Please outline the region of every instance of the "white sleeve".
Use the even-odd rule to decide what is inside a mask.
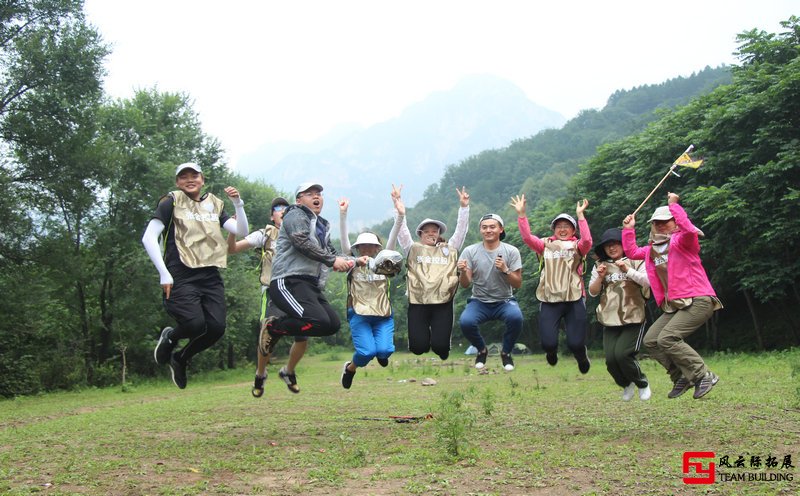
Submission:
[[[638,269],[633,267],[633,261],[629,260],[630,266],[626,274],[627,277],[644,288],[649,288],[650,284],[646,269],[645,263],[642,261],[639,265]]]
[[[596,265],[593,265],[592,269],[589,283],[586,287],[587,291],[588,292],[590,296],[595,297],[599,295],[599,292],[598,294],[594,294],[592,293],[590,288],[592,284],[596,281],[599,276],[597,270]]]
[[[347,255],[351,254],[351,247],[348,236],[347,221],[347,216],[346,212],[340,212],[340,244],[343,255]]]
[[[407,255],[413,243],[410,232],[408,228],[405,216],[396,215],[395,223],[390,234],[389,239],[387,242],[387,249],[394,249],[395,239],[398,241],[406,256]]]
[[[265,234],[262,230],[258,230],[251,233],[244,237],[244,238],[252,248],[259,248],[263,246],[266,240]]]
[[[469,206],[464,207],[459,207],[456,227],[455,231],[448,244],[457,250],[460,250],[464,242],[467,233],[469,220]]]
[[[236,217],[235,221],[231,218],[228,219],[223,226],[224,229],[237,236],[243,237],[247,235],[249,231],[249,224],[243,207],[244,203],[240,198],[238,202],[233,202],[235,210]]]
[[[162,221],[154,218],[150,220],[142,239],[142,243],[148,255],[159,273],[161,285],[169,284],[173,284],[173,279],[167,268],[161,255],[158,239],[165,227]]]

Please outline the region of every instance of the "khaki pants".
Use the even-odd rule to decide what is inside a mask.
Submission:
[[[658,361],[667,371],[673,383],[682,377],[696,383],[705,375],[708,370],[702,357],[683,340],[697,330],[714,312],[714,301],[709,297],[694,297],[691,305],[672,313],[664,313],[654,322],[645,335],[643,343],[650,356]]]

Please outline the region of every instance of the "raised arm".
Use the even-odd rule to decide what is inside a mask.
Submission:
[[[539,238],[531,234],[529,223],[525,213],[526,207],[526,202],[525,195],[523,194],[512,197],[510,204],[514,207],[518,216],[517,220],[520,233],[523,242],[538,254],[541,255],[544,251],[544,242]]]
[[[676,223],[680,230],[680,235],[676,237],[675,241],[682,246],[695,252],[699,252],[700,248],[698,234],[699,229],[690,221],[685,211],[679,203],[679,195],[670,192],[668,195],[668,203],[669,209]]]
[[[470,197],[463,185],[460,191],[456,188],[459,198],[459,207],[456,227],[453,235],[449,240],[448,244],[457,250],[460,250],[467,234],[469,221],[469,205]]]
[[[398,189],[393,183],[391,195],[396,212],[395,222],[387,242],[387,249],[394,249],[396,238],[406,255],[414,242],[413,241],[407,223],[405,216],[406,212],[405,207],[402,201],[401,196],[402,184]]]
[[[249,231],[249,224],[243,207],[244,203],[240,196],[239,192],[233,187],[225,187],[225,192],[232,202],[235,209],[235,219],[229,218],[222,227],[229,232],[241,237],[243,237],[247,235]]]
[[[622,244],[625,255],[632,260],[644,260],[646,256],[647,248],[637,246],[635,236],[635,216],[632,214],[628,214],[623,221],[622,240]]]
[[[580,238],[577,244],[577,248],[580,254],[584,257],[591,250],[593,242],[589,227],[584,215],[585,210],[589,204],[588,199],[584,199],[578,202],[576,208],[576,215],[580,234]]]
[[[349,200],[346,198],[341,198],[338,203],[339,204],[340,218],[340,243],[342,254],[349,255],[351,252],[351,245],[349,241],[347,222],[347,212],[349,205]]]

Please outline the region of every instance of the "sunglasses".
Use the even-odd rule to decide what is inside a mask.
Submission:
[[[277,212],[284,211],[287,207],[284,205],[275,205],[277,206],[273,207],[273,212]]]

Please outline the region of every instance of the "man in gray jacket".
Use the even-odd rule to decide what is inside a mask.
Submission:
[[[298,186],[295,195],[296,203],[285,210],[278,237],[269,290],[270,300],[287,315],[279,317],[273,316],[268,317],[266,326],[270,334],[298,336],[327,336],[338,332],[341,324],[339,317],[324,296],[322,292],[329,267],[336,271],[345,272],[354,266],[355,260],[351,257],[339,257],[330,242],[330,227],[328,221],[319,216],[324,203],[321,185],[307,181]],[[269,343],[261,343],[266,347]]]

